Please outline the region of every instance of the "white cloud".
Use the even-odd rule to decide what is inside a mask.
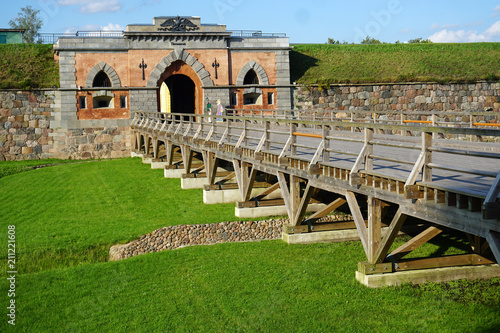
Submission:
[[[500,16],[500,5],[496,6],[493,10],[494,12],[495,13],[491,14],[491,18],[492,17]]]
[[[105,26],[92,24],[85,25],[80,27],[72,26],[66,29],[65,34],[71,34],[73,35],[78,31],[123,31],[124,27],[119,24],[109,23]]]
[[[125,28],[122,26],[118,24],[108,23],[108,25],[104,26],[101,27],[101,30],[106,31],[123,31]]]
[[[433,42],[438,43],[447,43],[470,42],[492,42],[500,40],[500,21],[495,22],[495,23],[482,33],[478,33],[477,31],[473,30],[459,30],[455,31],[446,29],[442,29],[442,30],[435,33],[428,38]]]
[[[90,14],[104,12],[116,12],[121,10],[122,6],[119,0],[59,0],[58,3],[59,5],[66,6],[76,5],[81,6],[79,11],[85,14]]]

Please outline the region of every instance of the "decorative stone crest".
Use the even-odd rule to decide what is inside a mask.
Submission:
[[[160,26],[163,28],[158,28],[159,31],[171,31],[178,32],[195,31],[200,29],[199,27],[188,19],[183,17],[177,16],[178,17],[168,19],[163,23]]]

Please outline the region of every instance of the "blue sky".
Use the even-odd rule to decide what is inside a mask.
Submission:
[[[209,0],[202,1],[164,0],[22,0],[12,1],[3,4],[0,14],[0,27],[7,28],[9,20],[15,18],[22,7],[29,5],[40,10],[44,23],[41,32],[60,33],[68,31],[74,32],[78,30],[123,30],[127,24],[140,23],[152,23],[153,16],[200,16],[203,23],[215,23],[227,25],[228,30],[261,30],[265,32],[285,32],[292,43],[325,43],[329,37],[342,41],[359,42],[368,35],[384,42],[406,41],[418,37],[429,38],[435,42],[476,42],[489,41],[500,42],[500,1],[482,0],[467,1],[457,0],[342,0],[277,1],[263,0]]]

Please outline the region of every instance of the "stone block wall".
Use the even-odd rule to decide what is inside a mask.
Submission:
[[[50,157],[49,149],[51,148],[53,143],[51,135],[53,130],[50,127],[50,123],[55,96],[55,91],[45,90],[38,91],[0,91],[0,160],[18,160],[42,158],[46,158]]]
[[[295,109],[310,110],[317,109],[355,111],[361,110],[372,111],[487,111],[500,112],[500,83],[490,82],[479,82],[471,84],[460,84],[456,83],[444,84],[420,83],[373,85],[332,85],[328,87],[308,86],[297,86],[294,92],[294,103]]]
[[[60,121],[55,120],[60,113],[61,103],[59,91],[49,90],[19,91],[5,90],[0,92],[0,160],[17,160],[54,158],[65,159],[91,159],[129,157],[131,152],[130,120],[126,119],[118,121],[113,120],[85,121],[73,121],[74,126],[62,127]]]

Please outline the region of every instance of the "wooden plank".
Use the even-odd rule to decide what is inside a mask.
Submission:
[[[291,201],[290,192],[288,188],[285,176],[285,174],[281,172],[278,172],[277,175],[278,180],[282,194],[283,198],[287,211],[290,220],[293,215],[292,210],[292,205]]]
[[[303,225],[293,226],[287,225],[285,226],[284,227],[284,232],[288,234],[292,234],[307,233],[309,232],[309,226],[307,225]]]
[[[448,267],[461,266],[478,265],[482,265],[493,264],[494,262],[484,257],[480,256],[476,254],[467,254],[463,255],[448,256],[435,258],[428,258],[410,259],[398,261],[396,271],[404,271],[411,270],[426,269]]]
[[[378,263],[383,262],[388,252],[399,232],[402,226],[406,220],[407,216],[401,212],[401,208],[398,208],[396,213],[390,224],[389,229],[386,235],[382,241],[375,254],[373,258],[373,262]]]
[[[348,203],[350,210],[355,222],[359,235],[366,255],[369,256],[368,247],[368,232],[366,227],[365,222],[360,209],[354,193],[349,191],[347,191],[346,195],[346,199]]]
[[[261,200],[265,198],[268,195],[274,192],[279,189],[280,185],[279,182],[276,182],[276,183],[272,185],[263,192],[251,199]]]
[[[367,261],[363,262],[359,262],[358,265],[358,271],[366,275],[380,274],[389,273],[393,272],[393,264],[391,263],[379,263],[375,264]]]
[[[317,220],[325,216],[334,211],[347,202],[344,198],[338,198],[328,205],[323,209],[315,213],[308,218],[310,220]]]
[[[409,176],[407,180],[405,185],[410,186],[415,184],[416,180],[422,169],[424,164],[426,155],[422,152],[421,152]]]
[[[442,230],[432,226],[413,238],[409,241],[390,253],[391,260],[395,260],[397,261],[406,255],[427,242],[442,232]]]
[[[404,198],[407,199],[420,199],[424,197],[424,192],[420,190],[420,186],[416,185],[405,185],[404,188]]]
[[[300,205],[299,205],[294,217],[293,224],[293,225],[297,225],[301,224],[304,218],[306,211],[315,188],[308,182],[303,196],[300,201]]]
[[[247,201],[249,200],[251,196],[252,190],[254,188],[256,176],[257,176],[257,170],[253,165],[250,171],[250,175],[247,177],[247,181],[244,189],[243,196],[243,200]]]
[[[368,242],[369,252],[368,261],[375,263],[375,258],[376,252],[381,242],[381,229],[382,207],[382,202],[374,197],[369,196],[368,199]]]

